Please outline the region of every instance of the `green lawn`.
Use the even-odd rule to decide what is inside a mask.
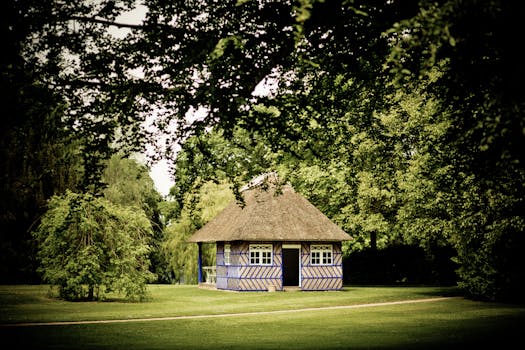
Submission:
[[[250,292],[242,293],[206,290],[191,286],[151,285],[151,299],[143,303],[129,303],[117,300],[109,302],[64,302],[47,297],[47,286],[0,286],[0,335],[28,348],[103,349],[354,349],[458,348],[468,346],[504,345],[513,340],[519,341],[525,325],[525,306],[476,302],[458,298],[430,302],[360,308],[322,310],[215,318],[183,319],[121,323],[39,326],[12,326],[16,323],[34,322],[127,319],[155,317],[167,317],[298,309],[416,299],[456,295],[455,288],[423,287],[347,287],[338,292],[282,292],[268,293]]]

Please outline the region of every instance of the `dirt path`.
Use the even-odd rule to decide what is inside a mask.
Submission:
[[[339,306],[318,307],[283,310],[237,313],[215,314],[195,315],[164,317],[142,318],[125,319],[105,320],[79,321],[38,322],[34,322],[7,324],[0,324],[0,327],[17,327],[40,326],[82,325],[87,324],[105,324],[114,323],[137,322],[162,321],[184,320],[232,317],[277,314],[293,313],[314,311],[327,310],[357,309],[361,308],[417,303],[441,301],[459,297],[435,297],[437,298],[432,298],[408,300],[387,302],[374,303]]]

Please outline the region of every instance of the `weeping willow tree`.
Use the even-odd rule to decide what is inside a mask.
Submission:
[[[165,230],[165,241],[162,246],[162,250],[175,283],[182,283],[193,284],[197,283],[198,265],[198,246],[192,243],[187,243],[187,239],[197,230],[214,217],[231,202],[235,198],[229,184],[225,182],[216,183],[210,182],[206,182],[202,186],[197,194],[188,193],[184,201],[184,205],[178,217],[168,224]],[[214,266],[216,257],[215,244],[205,244],[203,247],[203,265],[208,266]]]
[[[68,191],[64,196],[54,196],[49,203],[49,209],[43,217],[39,226],[32,234],[38,243],[38,258],[41,264],[39,269],[45,281],[58,289],[59,296],[67,300],[102,300],[112,293],[124,294],[126,298],[143,300],[147,295],[147,284],[155,278],[149,270],[150,241],[152,234],[151,224],[144,212],[128,207],[118,206],[103,198],[98,198],[88,194],[78,194]]]

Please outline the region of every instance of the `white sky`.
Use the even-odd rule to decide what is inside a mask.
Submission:
[[[169,173],[168,165],[167,161],[163,160],[157,163],[151,167],[150,175],[153,180],[158,191],[164,196],[168,195],[170,189],[174,184]]]

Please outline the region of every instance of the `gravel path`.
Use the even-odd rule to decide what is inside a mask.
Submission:
[[[257,312],[234,313],[218,314],[195,315],[145,318],[120,319],[108,320],[74,321],[42,322],[12,323],[14,324],[0,324],[0,327],[17,327],[40,326],[82,325],[87,324],[105,324],[114,323],[137,322],[164,321],[202,319],[246,316],[280,314],[306,312],[325,310],[357,309],[371,307],[395,305],[441,301],[459,297],[437,297],[435,298],[430,298],[409,300],[373,303],[351,305],[305,308],[286,310],[265,311]]]

